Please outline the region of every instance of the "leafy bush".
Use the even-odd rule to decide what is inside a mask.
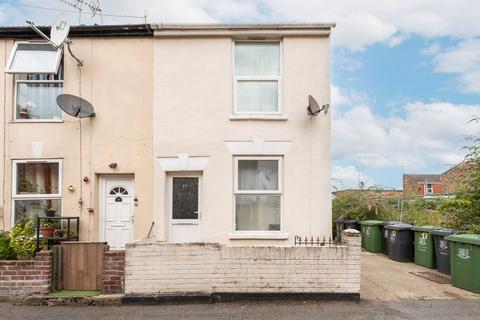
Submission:
[[[433,199],[417,198],[419,199],[408,200],[403,202],[403,220],[404,222],[416,225],[429,225],[441,227],[450,226],[448,222],[446,213],[442,210],[445,204],[451,200],[445,199]]]
[[[16,259],[16,254],[11,245],[11,239],[8,233],[4,232],[0,232],[0,260],[12,260]]]
[[[11,245],[17,256],[22,256],[31,257],[34,255],[36,248],[35,233],[35,229],[33,225],[33,221],[30,220],[24,225],[17,223],[12,230],[11,241]]]
[[[469,153],[463,166],[464,170],[463,174],[460,178],[458,191],[455,194],[455,198],[444,205],[442,209],[446,216],[449,223],[455,228],[462,231],[470,233],[476,233],[480,234],[480,138],[471,138],[473,145],[468,147]],[[480,118],[476,118],[472,121],[479,122]]]

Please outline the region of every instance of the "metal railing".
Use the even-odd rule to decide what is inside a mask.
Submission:
[[[306,237],[299,236],[295,236],[294,239],[294,245],[297,246],[332,246],[340,244],[340,242],[338,241],[332,240],[331,236],[327,240],[324,236],[321,240],[319,236],[315,237],[311,236],[310,237],[304,236]]]

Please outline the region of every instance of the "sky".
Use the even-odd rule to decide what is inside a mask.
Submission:
[[[335,22],[336,26],[332,33],[332,83],[331,88],[332,132],[332,184],[335,189],[356,188],[361,183],[367,186],[402,189],[402,173],[441,173],[464,159],[468,142],[465,138],[480,134],[480,123],[471,122],[472,117],[480,114],[480,1],[476,0],[334,0],[98,0],[82,0],[93,5],[99,4],[103,14],[93,16],[89,8],[84,5],[81,17],[68,3],[77,2],[72,0],[0,0],[0,26],[25,25],[25,20],[32,20],[39,25],[49,25],[61,10],[69,16],[72,24],[106,24],[156,22],[175,23],[201,22],[208,23],[296,23]]]

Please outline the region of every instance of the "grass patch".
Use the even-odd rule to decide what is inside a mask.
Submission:
[[[56,291],[49,293],[49,296],[54,297],[90,297],[97,296],[101,294],[101,291],[81,291],[63,290],[59,290],[61,291]]]

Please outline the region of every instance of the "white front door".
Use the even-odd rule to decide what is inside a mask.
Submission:
[[[111,250],[121,250],[125,249],[125,244],[132,240],[133,211],[134,205],[134,188],[133,178],[125,177],[103,177],[103,206],[101,214],[103,221],[103,227],[101,231],[101,239],[108,242]]]
[[[169,202],[167,211],[169,224],[168,241],[174,243],[201,242],[200,226],[201,214],[201,175],[175,175],[168,178],[168,189],[169,195],[167,199]]]

